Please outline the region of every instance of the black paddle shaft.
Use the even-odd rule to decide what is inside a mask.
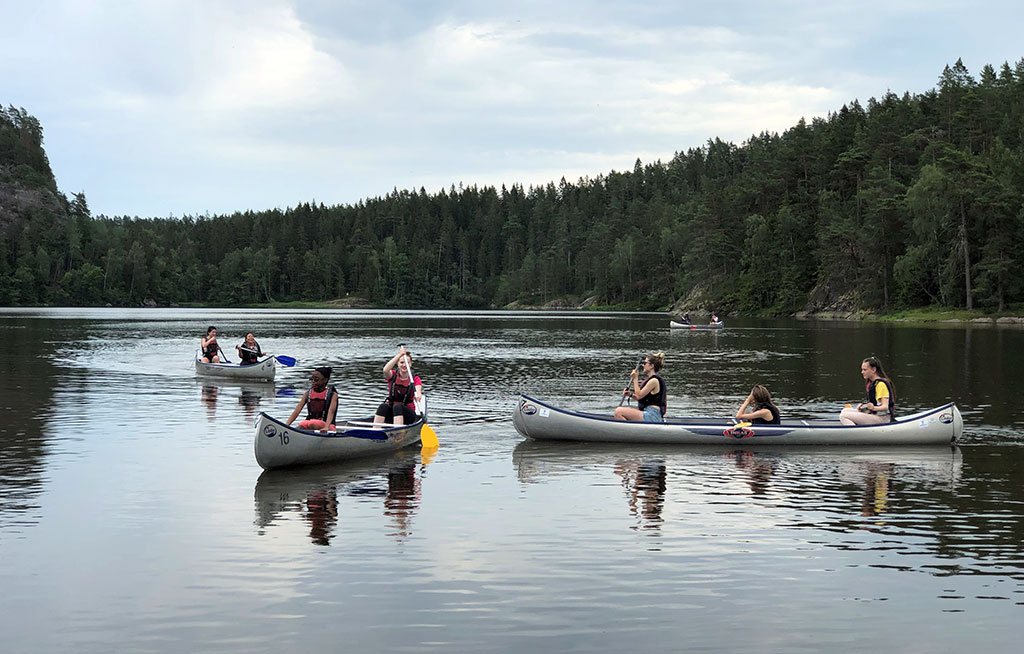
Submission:
[[[622,397],[621,397],[619,406],[622,406],[623,401],[628,401],[629,396],[625,394],[630,388],[632,377],[624,388]],[[638,373],[642,371],[643,367],[644,357],[641,356],[638,361],[636,368]]]

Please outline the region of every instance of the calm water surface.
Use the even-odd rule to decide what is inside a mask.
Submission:
[[[1024,628],[1024,429],[1018,403],[1024,384],[1024,329],[905,327],[790,321],[735,321],[722,333],[670,332],[662,315],[243,311],[179,310],[0,310],[0,630],[3,652],[360,651],[440,652],[801,651],[1018,651]],[[754,383],[765,383],[787,415],[832,416],[861,393],[860,359],[876,353],[893,376],[904,412],[957,401],[967,423],[962,447],[905,450],[664,448],[542,443],[524,440],[512,428],[511,413],[520,391],[578,410],[612,411],[637,355],[664,350],[671,413],[731,415]],[[253,459],[251,424],[260,411],[287,418],[315,365],[333,365],[344,415],[369,415],[384,394],[379,369],[402,341],[417,355],[413,367],[424,380],[441,449],[427,461],[414,449],[394,456],[297,471],[262,472]],[[216,324],[226,345],[254,330],[265,349],[300,360],[266,385],[197,380],[191,359],[207,324]]]

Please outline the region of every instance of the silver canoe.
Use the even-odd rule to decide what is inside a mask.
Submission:
[[[261,411],[255,425],[254,449],[257,462],[265,470],[284,467],[325,463],[391,452],[419,442],[423,418],[409,425],[397,426],[386,424],[376,427],[369,421],[345,421],[337,423],[337,432],[308,431],[289,426]]]
[[[700,330],[717,330],[724,329],[724,323],[706,324],[687,324],[674,321],[670,321],[670,329],[677,329]]]
[[[927,445],[955,443],[962,435],[963,419],[954,403],[899,418],[896,422],[859,426],[841,426],[837,420],[788,420],[779,425],[761,425],[739,426],[733,418],[690,418],[670,419],[663,423],[630,422],[615,419],[608,415],[579,413],[563,410],[523,395],[516,406],[513,418],[516,429],[524,436],[538,440],[554,440],[631,443],[694,444],[719,444],[732,446],[783,445]]]
[[[201,359],[201,353],[197,353],[195,360],[196,373],[201,375],[226,379],[249,380],[274,380],[276,368],[274,356],[267,356],[254,364],[244,366],[237,363],[204,363]]]

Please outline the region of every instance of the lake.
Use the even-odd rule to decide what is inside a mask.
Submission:
[[[1024,385],[1024,328],[954,325],[909,326],[786,320],[735,319],[721,332],[670,331],[664,314],[143,309],[0,309],[3,368],[0,380],[0,624],[4,652],[270,652],[315,650],[395,652],[848,651],[852,650],[1017,652],[1024,633],[1024,419],[1016,406]],[[830,417],[863,394],[860,359],[877,354],[894,380],[902,413],[957,401],[966,427],[960,447],[768,449],[612,446],[528,441],[516,432],[510,419],[520,391],[569,409],[612,412],[638,355],[664,351],[670,415],[732,415],[755,382],[767,385],[785,416]],[[441,449],[426,458],[415,447],[388,457],[289,471],[262,472],[253,457],[253,421],[261,411],[286,419],[317,365],[333,366],[342,416],[369,416],[386,392],[380,368],[404,342],[422,379]],[[211,323],[230,357],[248,330],[269,351],[298,359],[271,383],[241,384],[196,378],[192,356]]]

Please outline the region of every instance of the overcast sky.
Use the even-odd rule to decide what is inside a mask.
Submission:
[[[290,207],[307,200],[342,205],[405,188],[436,192],[451,185],[531,185],[631,169],[636,159],[651,163],[718,137],[738,143],[761,131],[783,131],[800,119],[826,115],[852,100],[933,88],[943,67],[961,58],[976,78],[984,64],[1014,64],[1024,56],[1024,4],[1018,0],[826,1],[516,1],[180,0],[0,0],[0,103],[24,108],[42,122],[47,152],[61,191],[85,192],[94,215],[178,216]]]

